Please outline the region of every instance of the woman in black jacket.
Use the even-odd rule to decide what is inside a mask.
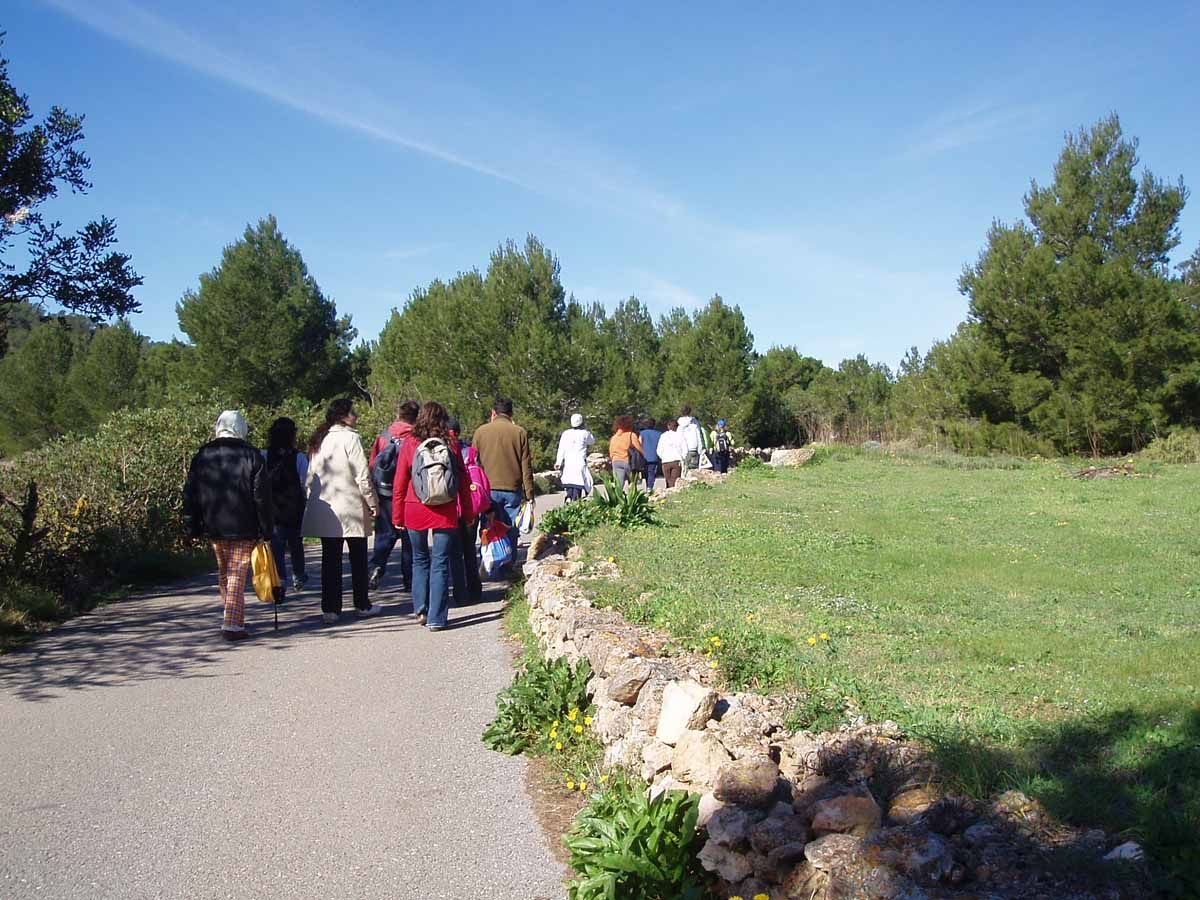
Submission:
[[[184,490],[183,514],[190,534],[193,538],[207,537],[212,541],[218,564],[219,590],[225,607],[221,633],[225,640],[238,641],[250,637],[244,626],[244,593],[251,552],[259,540],[269,538],[272,532],[272,509],[269,480],[263,455],[244,440],[249,430],[240,412],[230,410],[222,413],[216,423],[215,438],[200,449],[192,460]]]

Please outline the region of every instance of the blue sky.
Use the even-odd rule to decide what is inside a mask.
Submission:
[[[979,252],[992,219],[1016,219],[1031,178],[1047,181],[1065,133],[1116,110],[1155,174],[1200,183],[1200,120],[1194,115],[1200,60],[1194,49],[1200,4],[1151,4],[1132,14],[1127,4],[942,4],[857,4],[852,11],[793,4],[606,4],[138,3],[121,0],[9,0],[3,20],[11,78],[41,116],[52,103],[83,114],[95,188],[86,196],[56,200],[48,212],[71,226],[103,212],[117,219],[121,245],[145,279],[136,327],[157,339],[177,333],[174,304],[249,223],[272,212],[321,285],[369,339],[420,284],[485,264],[500,241],[535,234],[560,257],[564,286],[580,300],[614,303],[635,293],[658,315],[677,305],[698,306],[715,292],[743,308],[759,349],[788,343],[831,364],[860,352],[894,367],[907,348],[948,336],[967,313],[956,276]],[[1184,214],[1181,260],[1200,242],[1200,196]]]

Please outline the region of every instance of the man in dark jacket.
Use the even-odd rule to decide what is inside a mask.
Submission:
[[[398,539],[401,543],[401,572],[404,592],[411,591],[413,560],[411,542],[406,528],[395,529],[391,520],[393,482],[400,446],[410,435],[419,411],[419,404],[412,400],[405,400],[398,407],[397,417],[383,434],[377,437],[371,451],[369,462],[373,483],[380,500],[375,522],[373,551],[370,560],[369,589],[377,590],[383,578],[388,561]],[[394,441],[397,445],[395,450],[384,453]],[[391,466],[389,471],[381,471],[385,461]]]
[[[244,624],[244,602],[245,584],[252,550],[258,541],[269,539],[273,527],[269,477],[262,455],[245,440],[249,428],[239,412],[231,410],[222,413],[216,423],[215,438],[200,449],[192,460],[184,490],[183,513],[190,535],[195,538],[206,537],[212,541],[218,564],[219,590],[225,607],[221,634],[227,641],[239,641],[249,637]]]

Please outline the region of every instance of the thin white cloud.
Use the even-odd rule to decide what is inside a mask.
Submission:
[[[908,159],[922,159],[953,151],[985,141],[993,141],[1038,127],[1048,121],[1052,108],[1050,104],[1044,103],[1005,104],[996,102],[983,102],[946,111],[926,122],[910,135],[901,148],[900,157]]]
[[[446,243],[433,243],[429,244],[395,248],[384,252],[384,259],[391,261],[404,261],[423,257],[450,245]]]

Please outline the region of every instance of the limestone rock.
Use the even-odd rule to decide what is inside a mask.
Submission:
[[[915,879],[928,882],[939,881],[949,876],[954,866],[953,854],[949,843],[940,835],[919,827],[893,827],[879,830],[872,835],[865,845],[864,857],[871,865],[884,866],[901,872]]]
[[[963,837],[968,845],[978,847],[992,842],[1000,837],[1000,832],[995,826],[985,822],[980,822],[967,828],[963,833]]]
[[[627,707],[612,705],[601,705],[596,713],[594,720],[594,729],[602,741],[606,743],[614,742],[627,733],[632,725],[633,719]]]
[[[880,809],[871,797],[863,796],[844,795],[819,802],[813,806],[812,831],[818,835],[834,833],[849,833],[863,837],[879,826],[882,818]]]
[[[779,769],[777,764],[767,756],[755,756],[736,760],[723,766],[717,775],[714,794],[725,802],[754,807],[766,807],[772,803],[779,778]]]
[[[734,807],[726,806],[713,813],[707,825],[707,830],[711,841],[730,847],[745,847],[749,830],[753,824],[750,815],[745,811]]]
[[[643,685],[633,708],[633,713],[641,726],[652,733],[656,731],[661,709],[663,696],[667,680],[653,675],[650,680]]]
[[[808,841],[809,835],[808,828],[800,817],[793,815],[785,817],[770,817],[751,827],[748,835],[751,846],[758,852],[769,856],[772,851],[784,845],[796,843],[803,845]]]
[[[811,460],[815,454],[815,450],[810,449],[778,449],[773,451],[769,464],[773,466],[802,466]]]
[[[708,787],[717,779],[718,772],[729,760],[729,756],[715,736],[708,732],[688,730],[677,741],[671,764],[673,776],[692,785]],[[719,787],[715,792],[718,799],[728,802],[729,798],[721,795]]]
[[[755,869],[773,882],[782,882],[795,867],[805,860],[805,844],[801,842],[795,842],[777,846],[767,855],[765,864],[759,867]]]
[[[624,705],[633,706],[636,702],[643,686],[653,674],[653,669],[643,658],[628,659],[617,667],[608,680],[607,693],[609,698]]]
[[[751,864],[745,855],[710,839],[701,851],[698,858],[705,870],[715,872],[722,878],[730,882],[739,882],[751,876],[752,872]]]
[[[642,749],[642,766],[641,773],[644,780],[649,781],[656,775],[671,766],[674,751],[670,746],[652,738]]]
[[[711,791],[702,795],[699,803],[698,812],[697,827],[706,828],[716,812],[724,808],[725,804],[721,801],[717,800]]]
[[[917,787],[902,792],[894,798],[889,806],[888,815],[891,820],[898,824],[910,824],[932,806],[939,799],[937,793],[929,787]]]
[[[1104,856],[1104,860],[1111,861],[1122,860],[1132,862],[1141,862],[1144,858],[1144,852],[1141,846],[1137,842],[1129,841],[1118,846]]]
[[[704,685],[690,681],[671,681],[665,686],[656,732],[658,739],[673,746],[687,729],[703,729],[714,709],[717,697],[716,693]]]
[[[846,868],[856,863],[861,857],[863,843],[861,839],[848,834],[830,834],[808,843],[805,847],[804,856],[814,868],[826,872]]]

